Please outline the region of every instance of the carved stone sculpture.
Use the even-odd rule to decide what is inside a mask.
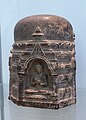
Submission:
[[[9,84],[9,99],[11,100],[18,105],[27,106],[56,109],[70,105],[76,102],[76,82],[75,78],[76,72],[75,49],[75,45],[74,42],[75,36],[73,32],[73,29],[70,23],[65,19],[64,18],[52,15],[33,15],[35,16],[30,16],[19,21],[16,25],[14,31],[14,41],[13,48],[11,51],[11,55],[9,58],[10,81]]]

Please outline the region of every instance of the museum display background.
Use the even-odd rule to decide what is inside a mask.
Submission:
[[[71,24],[72,24],[74,29],[74,33],[76,34],[76,38],[75,42],[76,46],[76,50],[77,70],[77,87],[80,88],[86,88],[86,79],[85,81],[86,75],[86,66],[85,68],[86,62],[86,52],[85,54],[86,46],[86,42],[85,38],[86,34],[85,28],[86,30],[86,13],[85,15],[86,9],[86,0],[81,1],[79,0],[0,0],[0,20],[2,31],[1,35],[2,39],[2,53],[3,61],[2,59],[3,65],[3,76],[4,84],[8,84],[9,80],[9,73],[8,62],[10,53],[11,45],[13,44],[14,40],[14,27],[17,22],[21,19],[27,16],[35,14],[43,14],[47,13],[48,14],[52,14],[62,16],[69,20]],[[8,85],[4,85],[4,91],[5,111],[5,119],[12,120],[19,120],[19,119],[23,120],[27,120],[27,118],[31,118],[33,120],[44,120],[42,119],[49,120],[58,120],[56,119],[63,120],[61,119],[70,120],[81,120],[82,118],[86,118],[86,90],[84,89],[78,91],[77,94],[77,103],[71,106],[63,108],[64,109],[54,110],[39,109],[35,108],[36,109],[25,107],[19,107],[14,104],[8,100]]]
[[[35,1],[29,0],[14,0],[16,1],[11,0],[7,1],[8,0],[4,0],[0,2],[1,3],[0,6],[1,23],[2,31],[1,35],[2,37],[2,51],[3,59],[2,57],[3,65],[3,77],[4,83],[8,84],[9,80],[9,75],[8,60],[10,53],[11,45],[13,44],[14,38],[14,27],[18,20],[19,20],[27,16],[35,14],[43,14],[47,13],[48,14],[52,14],[62,16],[69,20],[72,24],[74,29],[74,31],[76,35],[76,41],[75,39],[76,48],[77,54],[76,52],[77,68],[77,83],[79,88],[86,88],[86,79],[85,81],[86,75],[86,69],[85,65],[86,57],[85,51],[86,47],[86,42],[85,38],[86,32],[85,34],[86,19],[86,15],[85,13],[86,9],[85,4],[86,6],[86,2],[85,0],[81,1],[76,0],[65,0],[67,1],[61,0],[62,1],[54,0],[55,1],[51,0],[33,0]]]

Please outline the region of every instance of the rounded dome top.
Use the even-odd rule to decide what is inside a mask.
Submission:
[[[73,39],[73,29],[69,21],[68,21],[62,17],[57,16],[53,15],[32,15],[34,16],[30,16],[23,19],[18,22],[15,27],[14,32],[14,37],[15,41],[31,40],[33,40],[33,36],[31,36],[35,33],[34,32],[38,26],[40,28],[42,33],[41,34],[43,33],[46,39],[51,40],[69,40]]]

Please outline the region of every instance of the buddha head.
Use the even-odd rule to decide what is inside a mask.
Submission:
[[[38,64],[35,65],[35,69],[37,73],[41,73],[43,70],[43,66],[42,65],[38,63]]]

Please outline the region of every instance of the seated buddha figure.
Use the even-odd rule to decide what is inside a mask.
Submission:
[[[42,87],[47,87],[47,83],[48,85],[47,80],[47,76],[44,72],[43,67],[42,65],[38,63],[38,65],[37,63],[34,67],[35,72],[34,70],[33,76],[32,74],[30,80],[31,78],[31,86],[37,88],[42,88],[40,87],[44,88]]]

